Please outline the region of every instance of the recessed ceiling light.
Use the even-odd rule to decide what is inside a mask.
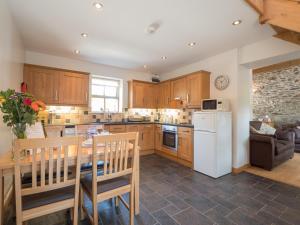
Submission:
[[[81,36],[85,38],[89,36],[88,35],[87,33],[81,33]]]
[[[77,48],[74,52],[76,53],[74,54],[80,54],[80,52]]]
[[[196,45],[196,42],[192,42],[188,43],[189,46],[192,47]]]
[[[94,2],[93,5],[96,9],[100,9],[103,8],[103,4],[102,4],[99,2]]]
[[[168,58],[166,56],[162,56],[161,58],[162,60],[166,60]]]
[[[149,67],[147,65],[143,65],[144,69],[145,69]]]
[[[232,25],[235,25],[233,26],[241,24],[243,22],[240,20],[236,20],[232,22]]]

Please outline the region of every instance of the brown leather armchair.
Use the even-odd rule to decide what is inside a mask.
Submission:
[[[255,134],[250,134],[250,161],[251,165],[261,167],[267,170],[272,170],[276,166],[288,160],[289,159],[293,158],[294,154],[295,142],[294,143],[295,134],[292,132],[287,132],[284,134],[276,134],[273,136],[269,135]],[[280,139],[280,135],[282,136]]]
[[[296,128],[293,129],[293,131],[295,134],[295,152],[300,153],[300,129],[296,127]]]

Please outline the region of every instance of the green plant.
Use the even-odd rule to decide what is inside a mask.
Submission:
[[[21,93],[11,89],[4,91],[0,91],[0,108],[3,115],[3,121],[7,126],[12,128],[13,133],[15,134],[17,138],[22,138],[20,139],[26,138],[25,132],[26,130],[26,124],[31,125],[35,123],[37,119],[38,112],[45,109],[45,105],[43,102],[34,100],[34,97],[27,93]]]

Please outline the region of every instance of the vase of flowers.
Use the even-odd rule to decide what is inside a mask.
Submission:
[[[12,132],[17,139],[22,139],[26,138],[26,125],[32,125],[36,122],[39,111],[45,110],[45,105],[42,101],[38,101],[31,95],[27,93],[21,93],[11,89],[4,91],[0,91],[0,109],[3,114],[3,121],[7,126],[11,128]]]

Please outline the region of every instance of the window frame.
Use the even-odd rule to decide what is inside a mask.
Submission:
[[[108,113],[106,112],[113,113],[120,113],[122,112],[123,100],[123,80],[119,78],[109,77],[98,75],[91,75],[90,78],[90,83],[89,87],[90,91],[90,109],[92,113]],[[106,111],[105,105],[106,101],[106,99],[114,99],[118,100],[118,109],[116,112],[112,112]],[[104,100],[104,110],[102,111],[99,110],[95,111],[92,110],[92,98],[103,98]],[[110,81],[118,82],[118,86],[113,86],[97,84],[93,84],[93,79],[105,80]],[[100,86],[104,86],[104,95],[93,95],[92,91],[92,87],[93,85]],[[116,92],[116,97],[106,96],[105,95],[105,87],[115,87],[117,88]]]

